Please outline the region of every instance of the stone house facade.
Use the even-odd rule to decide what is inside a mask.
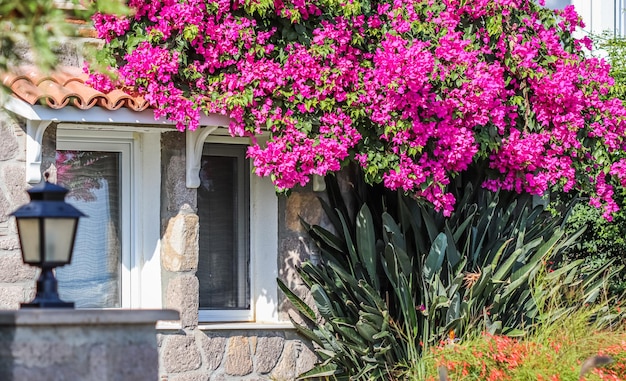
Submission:
[[[27,66],[1,79],[14,93],[0,110],[0,309],[15,309],[33,297],[37,270],[22,264],[15,224],[9,213],[29,200],[24,190],[41,181],[44,176],[73,190],[67,198],[89,216],[80,221],[72,265],[57,269],[61,297],[75,302],[79,308],[168,308],[180,311],[181,321],[161,322],[157,325],[160,362],[159,381],[257,380],[293,380],[298,374],[311,368],[317,360],[310,345],[299,337],[289,320],[290,307],[278,290],[275,278],[280,277],[293,287],[299,287],[294,267],[313,254],[298,216],[319,224],[323,218],[313,186],[294,190],[290,197],[277,196],[270,181],[253,176],[242,150],[247,140],[232,138],[226,133],[227,119],[219,115],[206,115],[198,131],[177,132],[168,121],[157,121],[144,100],[115,91],[106,95],[89,88],[81,71],[80,43],[94,43],[83,39],[65,47],[60,71],[45,75]]]

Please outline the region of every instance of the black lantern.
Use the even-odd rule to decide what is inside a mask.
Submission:
[[[37,282],[36,296],[32,302],[22,304],[22,308],[74,308],[74,302],[65,302],[60,299],[58,293],[57,281],[53,273],[53,269],[70,263],[77,229],[78,221],[84,214],[71,205],[64,201],[68,189],[46,182],[27,191],[32,201],[11,213],[16,218],[17,226],[22,252],[23,261],[30,265],[40,267],[42,271]]]

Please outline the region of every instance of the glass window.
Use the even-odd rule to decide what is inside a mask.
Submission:
[[[62,299],[76,302],[76,307],[87,308],[106,308],[121,307],[121,182],[120,177],[121,152],[74,151],[56,151],[57,182],[61,185],[71,190],[65,200],[89,216],[80,220],[71,264],[56,269],[59,284],[59,294]]]
[[[201,162],[200,178],[202,183],[198,189],[198,210],[200,231],[199,238],[199,246],[200,254],[197,274],[200,287],[200,298],[199,302],[201,310],[250,310],[249,241],[249,165],[245,155],[245,146],[212,144],[205,144]]]
[[[47,152],[46,161],[53,161],[57,169],[57,183],[71,189],[66,200],[88,215],[80,220],[71,264],[57,269],[60,296],[67,301],[72,301],[80,308],[162,308],[160,249],[159,245],[160,233],[160,133],[142,133],[122,130],[116,131],[85,125],[58,124],[56,132],[56,149]]]
[[[571,0],[546,0],[545,5],[547,7],[551,9],[564,9],[566,6],[571,4]]]

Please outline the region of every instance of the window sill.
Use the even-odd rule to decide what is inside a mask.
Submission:
[[[258,322],[218,322],[214,323],[200,323],[197,328],[204,331],[219,330],[295,330],[294,325],[290,322],[268,322],[264,323]],[[161,331],[168,330],[180,330],[182,327],[179,321],[157,321],[156,329]]]

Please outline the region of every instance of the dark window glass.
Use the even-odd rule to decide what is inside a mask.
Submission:
[[[200,308],[221,310],[250,308],[249,284],[249,200],[249,171],[248,162],[245,157],[245,147],[228,145],[206,144],[203,153],[200,172],[201,184],[198,190],[198,211],[200,228],[199,237],[200,256],[197,274],[200,286]]]

